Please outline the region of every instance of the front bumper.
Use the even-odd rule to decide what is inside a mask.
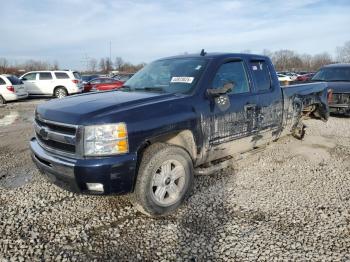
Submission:
[[[330,113],[349,114],[350,114],[350,104],[329,104],[329,107]]]
[[[128,154],[117,156],[96,158],[78,159],[74,159],[53,154],[43,149],[38,143],[36,138],[32,138],[30,142],[31,154],[33,161],[41,172],[53,183],[60,187],[73,192],[77,192],[95,194],[124,194],[132,192],[133,188],[136,171],[136,167],[137,159],[136,154]],[[98,183],[103,185],[103,192],[88,190],[87,183]]]

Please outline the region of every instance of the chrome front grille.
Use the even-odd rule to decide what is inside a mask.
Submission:
[[[350,94],[347,94],[333,93],[332,98],[332,103],[335,104],[350,104]]]
[[[77,137],[78,127],[74,125],[70,125],[68,124],[51,121],[36,117],[34,123],[34,127],[37,139],[40,145],[47,150],[67,155],[75,155],[77,152]]]

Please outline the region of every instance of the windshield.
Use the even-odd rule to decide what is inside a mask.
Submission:
[[[350,67],[336,67],[332,68],[325,68],[321,69],[316,73],[312,79],[312,81],[350,81]]]
[[[132,91],[155,92],[184,93],[183,94],[191,92],[194,88],[206,64],[206,60],[202,58],[175,58],[173,59],[159,60],[151,63],[138,72],[125,83],[125,89]]]

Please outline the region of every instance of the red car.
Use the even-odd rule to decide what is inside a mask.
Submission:
[[[311,78],[316,74],[314,73],[307,73],[309,74],[305,74],[298,76],[296,80],[299,81],[307,81],[311,80]]]
[[[121,88],[119,87],[123,86],[123,82],[112,78],[100,77],[102,78],[96,78],[91,80],[84,85],[84,92],[95,91],[106,91]]]

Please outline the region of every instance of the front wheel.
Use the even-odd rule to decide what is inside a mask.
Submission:
[[[193,180],[193,166],[192,161],[188,153],[180,147],[158,143],[151,146],[145,150],[140,166],[134,192],[132,196],[132,202],[137,209],[148,216],[160,216],[165,215],[173,211],[181,205],[188,195],[192,186]]]

